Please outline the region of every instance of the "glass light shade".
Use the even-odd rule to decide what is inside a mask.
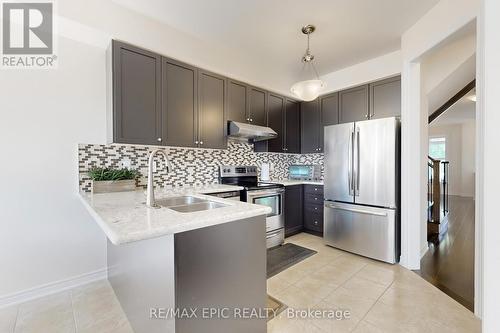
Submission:
[[[311,80],[301,81],[294,84],[291,88],[291,92],[300,99],[304,101],[311,101],[317,98],[322,90],[325,86],[325,82],[315,79],[317,80]]]

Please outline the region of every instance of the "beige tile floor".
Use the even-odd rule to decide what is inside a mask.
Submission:
[[[109,283],[104,280],[68,291],[42,298],[5,309],[0,310],[0,333],[6,333],[76,333],[133,333]]]
[[[268,280],[268,293],[294,309],[343,310],[350,310],[350,319],[337,320],[333,319],[303,319],[287,318],[287,310],[268,322],[268,332],[277,333],[284,332],[288,333],[365,332],[480,332],[480,322],[468,310],[412,272],[397,265],[388,265],[324,246],[321,238],[302,233],[286,240],[310,248],[315,249],[318,253]],[[0,310],[0,333],[26,332],[47,333],[85,332],[100,333],[131,333],[132,331],[112,290],[107,281],[100,281],[89,285],[8,308]]]
[[[294,309],[315,309],[346,310],[350,311],[350,318],[339,320],[323,318],[307,319],[288,318],[286,311],[276,318],[268,322],[268,333],[321,332],[441,332],[481,332],[480,321],[468,310],[414,273],[399,266],[386,264],[355,255],[323,245],[322,238],[302,233],[286,239],[287,241],[316,250],[318,253],[282,272],[268,280],[268,293]]]

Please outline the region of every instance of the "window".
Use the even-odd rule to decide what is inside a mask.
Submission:
[[[445,160],[446,158],[446,138],[444,137],[437,137],[433,138],[430,138],[429,143],[429,156],[435,159],[441,160]]]
[[[446,159],[446,138],[444,137],[435,137],[429,139],[429,156],[433,158],[434,159],[440,160],[442,161]],[[440,163],[440,181],[444,181],[444,164]]]

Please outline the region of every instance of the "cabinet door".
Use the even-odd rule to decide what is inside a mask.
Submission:
[[[320,98],[320,105],[321,125],[319,131],[319,152],[323,153],[324,143],[324,126],[335,125],[339,123],[339,102],[338,93],[334,93]]]
[[[251,124],[263,126],[267,126],[266,101],[266,91],[254,87],[250,87],[249,98],[249,116]]]
[[[197,107],[197,85],[198,77],[196,68],[167,58],[163,58],[162,73],[163,71],[163,83],[162,87],[163,93],[162,131],[165,144],[170,146],[191,147],[197,146]]]
[[[365,85],[353,88],[343,91],[339,92],[339,123],[345,123],[365,120],[369,118],[369,92],[368,85]]]
[[[300,153],[301,138],[300,127],[300,110],[299,103],[288,99],[287,98],[285,106],[286,110],[285,115],[285,147],[287,153]]]
[[[249,105],[248,100],[248,94],[247,85],[243,83],[228,79],[227,100],[227,106],[228,110],[227,115],[227,120],[235,121],[244,123],[248,121],[248,109]]]
[[[302,185],[295,185],[291,186],[287,186],[285,190],[285,235],[287,237],[291,235],[300,231],[303,227],[303,192]]]
[[[321,107],[320,105],[321,111],[321,121],[323,126],[335,125],[339,123],[339,105],[338,92],[333,94],[321,97],[320,101]]]
[[[301,153],[318,153],[320,136],[319,133],[320,122],[319,101],[318,99],[310,102],[301,102]]]
[[[200,70],[199,72],[198,93],[198,111],[199,133],[199,146],[205,148],[225,148],[227,145],[225,119],[225,104],[226,82],[225,78],[215,74]]]
[[[267,126],[273,129],[278,135],[278,137],[267,141],[268,147],[268,152],[284,152],[284,134],[285,136],[284,119],[285,115],[284,111],[285,105],[285,101],[284,97],[277,95],[269,93],[268,98],[268,122]]]
[[[161,144],[161,56],[156,54],[121,42],[113,41],[112,43],[114,80],[113,81],[113,141],[119,143],[144,144]]]
[[[370,84],[370,119],[376,119],[388,117],[399,116],[401,115],[401,79],[399,76]]]

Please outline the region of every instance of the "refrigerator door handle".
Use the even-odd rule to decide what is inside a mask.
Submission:
[[[360,132],[359,127],[356,127],[355,132],[356,130],[356,135],[354,139],[355,143],[355,151],[354,155],[355,159],[355,169],[353,185],[354,189],[354,194],[355,196],[359,196],[359,192],[360,190],[359,186],[360,180]]]
[[[385,213],[382,213],[365,210],[359,209],[354,209],[336,206],[332,204],[326,204],[326,205],[328,208],[340,210],[352,212],[363,214],[378,216],[386,216],[389,214]]]
[[[349,195],[353,196],[354,194],[353,173],[353,160],[352,162],[353,155],[352,151],[353,147],[354,135],[354,131],[351,130],[349,136],[348,159],[348,177]]]

